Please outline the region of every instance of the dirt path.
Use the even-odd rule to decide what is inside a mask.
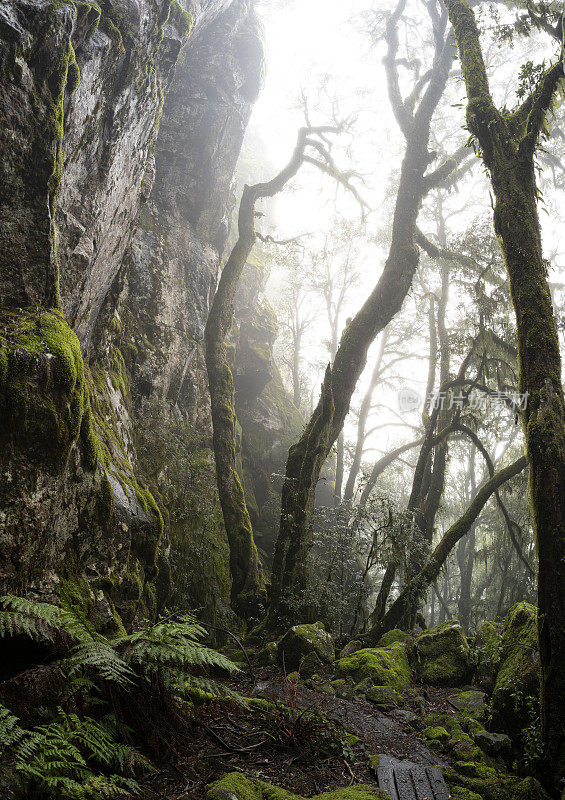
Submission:
[[[444,761],[427,747],[413,729],[393,718],[394,711],[391,715],[380,712],[370,702],[345,699],[325,694],[299,685],[296,697],[298,704],[302,707],[319,707],[331,721],[339,723],[348,731],[359,737],[362,741],[368,754],[384,754],[401,759],[407,759],[426,766],[445,765]],[[289,695],[284,681],[258,682],[253,691],[254,696],[285,701]]]

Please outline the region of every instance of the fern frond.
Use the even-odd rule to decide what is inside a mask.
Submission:
[[[86,642],[82,642],[73,648],[69,657],[66,662],[70,675],[74,675],[81,670],[91,670],[107,681],[115,683],[121,686],[132,685],[136,676],[134,671],[115,649],[114,643],[110,640],[102,638],[98,638]]]

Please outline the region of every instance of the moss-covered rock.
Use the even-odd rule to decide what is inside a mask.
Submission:
[[[433,727],[429,727],[424,729],[423,736],[427,739],[431,741],[444,741],[450,738],[448,731],[444,727],[440,726],[435,726]]]
[[[501,654],[502,623],[491,621],[485,621],[479,628],[476,634],[474,642],[474,650],[477,667],[475,681],[484,691],[491,693],[494,687]]]
[[[393,688],[389,686],[372,686],[364,692],[366,699],[373,703],[382,710],[389,710],[404,705],[404,700],[401,694]]]
[[[461,625],[456,621],[451,620],[422,633],[417,637],[415,642],[417,657],[417,674],[420,681],[429,685],[446,686],[458,686],[467,681],[472,672],[472,660],[470,648]]]
[[[481,731],[474,736],[474,740],[484,753],[491,755],[506,755],[510,753],[512,748],[512,741],[507,735],[498,733],[493,733],[485,731]]]
[[[487,709],[486,702],[487,697],[484,692],[476,690],[459,691],[451,695],[449,699],[450,704],[456,708],[460,713],[474,718],[480,720],[485,718]]]
[[[403,644],[396,643],[386,648],[366,648],[355,652],[351,655],[336,662],[335,671],[338,678],[352,677],[357,683],[368,677],[374,685],[381,686],[390,686],[396,689],[402,689],[410,685],[411,673],[406,649]]]
[[[344,658],[350,655],[354,652],[358,650],[363,649],[364,645],[360,640],[353,640],[345,645],[340,652],[339,658]]]
[[[392,629],[384,634],[377,643],[379,647],[387,647],[395,643],[403,643],[407,642],[410,638],[410,634],[405,631],[398,629]]]
[[[316,652],[312,651],[303,658],[300,663],[300,674],[303,679],[307,679],[312,678],[322,671],[327,664],[324,664]]]
[[[453,768],[442,768],[445,779],[454,797],[461,797],[465,799],[465,793],[461,794],[459,790],[464,789],[477,795],[483,800],[549,800],[549,796],[536,779],[530,778],[525,779],[510,775],[481,763],[457,761]]]
[[[328,665],[332,663],[335,657],[333,641],[330,634],[326,632],[322,622],[311,624],[296,625],[289,629],[279,641],[277,652],[278,662],[288,670],[299,669],[304,658],[313,652],[321,662]]]
[[[277,663],[278,644],[276,641],[272,641],[265,644],[258,653],[257,658],[259,665],[264,666],[271,666]]]
[[[455,727],[450,732],[450,737],[446,745],[449,752],[456,760],[465,761],[481,761],[482,755],[480,750],[475,744],[471,736],[459,727]]]
[[[304,798],[285,790],[264,782],[258,779],[246,776],[241,773],[234,772],[228,774],[208,787],[205,800],[305,800]],[[372,786],[360,785],[322,793],[315,796],[312,800],[390,800],[388,794]]]
[[[463,787],[457,786],[451,788],[451,796],[452,800],[484,800],[477,793]]]
[[[532,706],[538,702],[540,686],[540,672],[537,627],[537,612],[534,606],[524,602],[515,605],[508,614],[503,627],[500,648],[500,664],[492,696],[491,709],[491,726],[512,735],[523,728],[534,712]]]

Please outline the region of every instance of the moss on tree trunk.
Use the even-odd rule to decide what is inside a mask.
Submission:
[[[495,107],[491,96],[474,14],[461,0],[445,0],[459,48],[468,98],[467,119],[470,130],[477,140],[490,175],[495,198],[494,224],[508,274],[517,323],[520,390],[528,402],[522,412],[530,474],[531,501],[538,552],[538,623],[542,677],[542,734],[548,766],[557,782],[565,777],[565,721],[562,710],[565,699],[565,544],[565,407],[561,375],[561,361],[557,329],[542,254],[540,227],[537,212],[537,191],[534,167],[534,156],[539,136],[563,74],[563,57],[545,72],[535,89],[511,115],[503,114]]]

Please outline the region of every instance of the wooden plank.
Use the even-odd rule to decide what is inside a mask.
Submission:
[[[444,777],[439,769],[431,767],[427,767],[426,770],[433,792],[434,800],[451,800],[451,795],[445,783]]]
[[[379,787],[388,793],[392,800],[399,800],[395,785],[393,759],[387,756],[379,756],[379,765],[377,769],[377,779]]]
[[[398,796],[399,800],[417,800],[411,773],[411,769],[412,765],[404,761],[400,766],[395,766],[394,770],[394,774]]]
[[[425,767],[417,765],[412,767],[411,772],[412,778],[414,782],[414,786],[417,800],[434,800],[434,793],[427,774]]]
[[[391,800],[451,800],[450,794],[440,770],[436,768],[425,766],[408,761],[401,761],[385,755],[380,755],[377,771],[378,786],[390,795]]]

